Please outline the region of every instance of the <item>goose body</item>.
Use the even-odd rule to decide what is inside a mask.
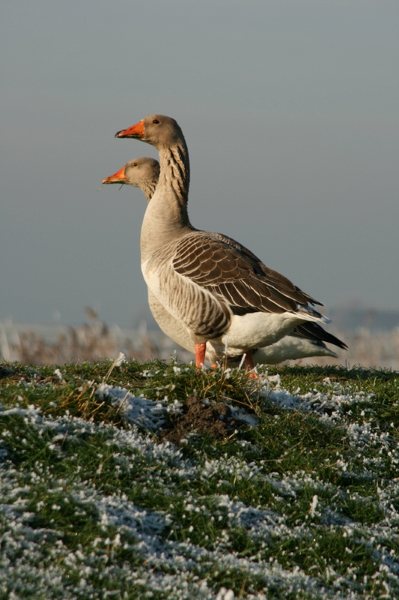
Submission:
[[[326,346],[325,341],[342,348],[346,347],[343,342],[314,323],[305,326],[303,325],[296,328],[291,335],[287,335],[271,345],[252,350],[253,359],[255,364],[271,364],[290,359],[295,359],[313,356],[326,356],[335,357],[336,353]],[[149,157],[139,157],[128,162],[120,169],[112,175],[103,179],[102,184],[126,184],[140,188],[149,203],[155,191],[159,176],[159,162]],[[156,321],[164,333],[179,345],[190,352],[194,352],[194,345],[188,329],[182,323],[166,310],[153,294],[149,290],[148,299],[150,309]],[[206,358],[208,362],[215,363],[221,356],[210,340],[207,345]],[[227,350],[226,355],[233,362]]]
[[[174,119],[161,115],[150,115],[127,129],[116,133],[117,138],[129,137],[140,139],[153,145],[159,150],[160,172],[158,184],[145,212],[141,233],[142,272],[152,299],[185,328],[195,349],[197,365],[203,364],[207,345],[219,356],[226,352],[230,356],[251,355],[257,348],[271,345],[294,330],[299,325],[306,323],[321,323],[326,321],[314,307],[321,304],[277,272],[267,267],[249,250],[228,236],[195,229],[190,223],[187,210],[189,182],[189,161],[187,148],[182,131]]]
[[[152,293],[166,310],[176,319],[181,320],[190,331],[194,344],[209,340],[218,355],[222,355],[226,350],[230,356],[238,356],[255,348],[272,344],[291,331],[298,324],[308,321],[320,321],[320,314],[312,312],[308,312],[294,305],[291,310],[284,309],[277,311],[261,311],[250,305],[248,312],[242,300],[239,287],[234,284],[239,269],[240,257],[237,251],[230,248],[227,239],[203,232],[192,232],[181,237],[176,244],[174,239],[141,263],[145,281]],[[216,254],[221,248],[221,263],[231,255],[233,259],[230,268],[224,270],[224,280],[231,283],[224,298],[220,292],[221,286],[211,283],[212,272],[217,272],[218,259],[214,258],[210,266],[206,266],[207,259],[204,255]],[[203,272],[203,266],[208,284],[202,285],[201,276]],[[230,274],[231,280],[227,281]]]

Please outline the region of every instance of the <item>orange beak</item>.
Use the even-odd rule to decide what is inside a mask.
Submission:
[[[142,139],[144,136],[144,120],[142,120],[137,123],[126,129],[119,131],[115,134],[115,137],[120,138],[135,138]]]
[[[126,183],[125,165],[123,167],[112,175],[103,179],[101,184],[111,184],[118,183],[122,184]]]

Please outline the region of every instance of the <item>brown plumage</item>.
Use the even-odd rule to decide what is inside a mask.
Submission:
[[[327,347],[324,342],[332,344],[341,348],[346,348],[346,344],[315,323],[306,323],[295,328],[291,335],[287,335],[278,342],[253,351],[254,363],[273,363],[288,359],[295,359],[313,356],[336,356],[334,352]],[[112,175],[103,179],[102,184],[126,184],[140,188],[149,202],[155,191],[159,176],[159,162],[149,157],[140,157],[127,162],[122,168]],[[155,297],[149,294],[149,305],[154,317],[166,335],[170,337],[178,344],[190,352],[194,352],[194,344],[186,327],[165,310]],[[212,350],[212,344],[208,342],[207,357],[208,362],[215,362],[218,358]],[[274,271],[276,281],[286,279]],[[233,247],[238,246],[233,240],[229,239]],[[256,260],[255,256],[249,251],[247,252]],[[226,236],[222,236],[223,240],[227,240]]]
[[[163,308],[187,328],[196,348],[196,363],[203,362],[206,342],[211,342],[216,353],[221,353],[227,348],[229,355],[238,355],[275,342],[302,323],[322,321],[321,315],[314,307],[320,303],[277,272],[269,268],[244,246],[224,235],[196,230],[190,223],[187,210],[189,175],[188,151],[180,128],[174,119],[161,115],[150,115],[130,128],[116,133],[117,137],[131,137],[141,139],[157,147],[160,155],[160,178],[154,195],[147,208],[142,227],[141,244],[143,273],[150,291]]]

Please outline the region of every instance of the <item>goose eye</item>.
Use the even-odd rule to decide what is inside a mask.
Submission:
[[[157,119],[153,119],[153,124],[158,124],[161,122]]]
[[[138,167],[137,162],[134,162],[132,166],[135,167],[137,167],[137,165]]]

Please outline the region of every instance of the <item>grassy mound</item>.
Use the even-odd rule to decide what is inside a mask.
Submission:
[[[0,365],[0,597],[61,599],[140,598],[219,598],[390,598],[399,596],[399,426],[399,378],[394,372],[329,367],[287,367],[264,370],[257,381],[238,370],[199,372],[191,366],[158,362],[104,363],[52,367]]]

